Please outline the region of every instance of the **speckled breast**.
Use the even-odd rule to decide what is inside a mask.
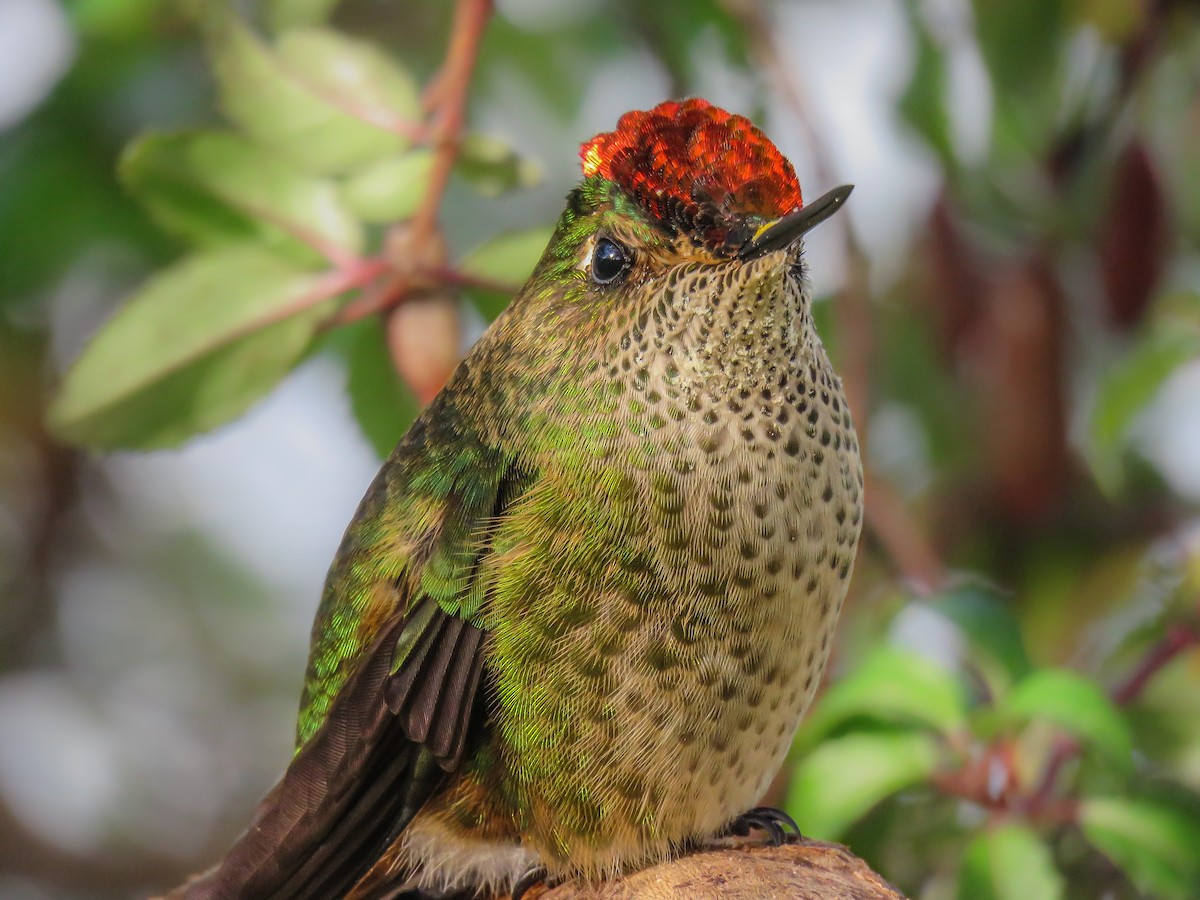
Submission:
[[[510,510],[496,597],[515,606],[499,613],[492,651],[498,691],[497,745],[521,832],[549,865],[597,876],[670,855],[688,840],[708,835],[756,802],[775,773],[820,679],[853,562],[862,514],[862,477],[857,444],[841,387],[811,326],[798,288],[777,279],[716,285],[734,294],[724,306],[671,296],[620,330],[595,375],[608,401],[585,389],[579,426],[595,437],[580,463],[553,472],[555,456],[547,456],[543,491]],[[674,290],[707,294],[713,285],[676,278]],[[767,290],[795,290],[793,303],[764,295]]]

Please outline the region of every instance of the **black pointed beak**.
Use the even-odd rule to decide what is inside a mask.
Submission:
[[[791,245],[803,235],[830,217],[843,205],[853,189],[853,185],[843,185],[831,190],[813,202],[796,211],[763,226],[741,250],[738,256],[743,260],[748,260]]]

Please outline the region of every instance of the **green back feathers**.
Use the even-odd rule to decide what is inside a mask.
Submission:
[[[479,556],[487,545],[491,519],[495,515],[511,460],[499,451],[478,444],[464,421],[443,402],[438,402],[415,422],[371,487],[345,537],[329,576],[313,628],[309,666],[297,729],[297,747],[303,746],[322,725],[332,702],[375,635],[396,617],[406,615],[423,598],[431,598],[441,610],[476,624],[483,595],[472,583]],[[402,653],[398,653],[392,668],[402,664]]]

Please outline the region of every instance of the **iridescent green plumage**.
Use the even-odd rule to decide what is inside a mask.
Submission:
[[[823,668],[853,559],[861,516],[861,471],[849,411],[812,324],[797,237],[774,232],[758,251],[762,220],[723,211],[719,245],[696,240],[705,228],[683,229],[653,217],[636,192],[597,173],[572,193],[551,244],[523,290],[401,442],[371,487],[341,545],[317,616],[293,765],[261,807],[255,825],[191,896],[377,897],[400,885],[434,889],[507,885],[528,866],[543,865],[556,875],[595,878],[675,854],[752,806],[779,765]],[[633,261],[612,280],[597,278],[592,256],[605,240],[627,251]],[[681,201],[670,207],[707,222]]]

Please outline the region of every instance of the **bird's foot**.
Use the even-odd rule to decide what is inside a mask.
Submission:
[[[799,840],[802,836],[799,827],[793,818],[784,811],[770,807],[756,807],[735,818],[725,829],[721,836],[747,836],[753,828],[767,832],[771,845],[778,846]]]
[[[511,900],[521,900],[529,890],[539,884],[547,881],[548,875],[547,869],[543,866],[538,865],[530,869],[520,876],[513,885],[511,893]]]

